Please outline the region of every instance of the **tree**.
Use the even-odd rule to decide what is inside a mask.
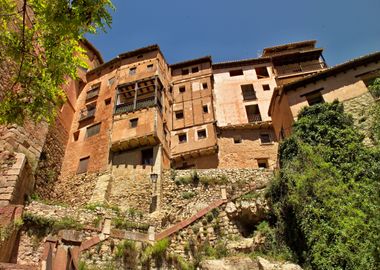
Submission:
[[[294,127],[293,134],[281,144],[280,151],[281,169],[271,186],[269,194],[278,223],[279,232],[293,251],[301,264],[312,269],[379,269],[379,234],[380,224],[378,216],[380,209],[379,193],[380,165],[380,151],[376,148],[368,148],[362,143],[363,137],[353,124],[351,117],[344,113],[343,105],[336,101],[332,103],[320,104],[305,108],[300,113]]]
[[[46,120],[51,122],[55,118],[57,109],[65,100],[65,94],[62,88],[69,78],[76,79],[78,67],[86,67],[84,50],[78,45],[85,33],[97,33],[98,29],[105,31],[106,27],[110,26],[112,19],[109,12],[113,7],[111,0],[0,0],[0,69],[9,74],[6,81],[3,77],[0,87],[0,123],[21,123],[27,118],[36,121]]]

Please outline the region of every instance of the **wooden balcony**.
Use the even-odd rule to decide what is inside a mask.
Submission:
[[[96,107],[89,109],[85,109],[80,112],[80,114],[79,121],[83,121],[90,118],[95,117]]]
[[[328,67],[327,66],[324,62],[320,62],[318,63],[308,63],[310,64],[297,63],[296,65],[288,66],[276,66],[275,69],[277,73],[277,76],[285,76],[295,74],[320,70]]]

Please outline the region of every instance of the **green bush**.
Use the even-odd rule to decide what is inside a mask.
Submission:
[[[137,230],[145,232],[148,231],[150,225],[146,223],[142,223],[130,221],[126,219],[121,217],[117,217],[112,219],[112,224],[118,229],[123,229],[128,231],[131,230]]]
[[[185,199],[189,199],[194,197],[195,195],[196,197],[196,193],[194,192],[188,191],[190,192],[183,192],[182,194],[182,198]]]
[[[81,230],[84,226],[74,219],[70,217],[64,217],[60,219],[49,218],[42,216],[37,215],[30,213],[25,213],[23,217],[23,221],[26,227],[31,232],[39,237],[42,237],[50,233],[54,234],[61,230],[66,229],[70,229]]]
[[[149,259],[154,259],[156,263],[156,265],[161,266],[165,258],[166,252],[169,245],[170,244],[169,239],[165,238],[156,242],[152,246],[148,246],[143,252],[141,260],[143,263],[149,261]]]
[[[380,167],[380,149],[366,147],[363,143],[363,136],[353,124],[352,118],[344,113],[343,105],[336,101],[332,103],[320,104],[304,108],[300,113],[294,126],[292,135],[281,143],[279,152],[281,169],[272,183],[269,192],[269,197],[277,219],[277,229],[280,235],[293,251],[299,262],[307,268],[318,269],[380,269],[379,260],[380,256],[378,247],[380,222],[378,216],[380,209],[379,191]]]
[[[372,81],[372,82],[369,86],[368,88],[372,95],[376,98],[380,98],[380,77]]]

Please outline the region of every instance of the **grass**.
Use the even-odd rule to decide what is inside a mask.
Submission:
[[[115,205],[111,205],[106,203],[89,203],[84,206],[84,208],[91,211],[95,211],[99,208],[109,209],[113,211],[118,214],[120,214],[121,211],[119,207]]]
[[[118,217],[112,219],[112,224],[116,227],[114,228],[128,230],[133,230],[133,229],[145,232],[148,231],[150,225],[146,223],[142,223],[130,221],[123,218]]]

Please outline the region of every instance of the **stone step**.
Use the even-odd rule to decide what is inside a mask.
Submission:
[[[92,196],[91,195],[90,203],[105,203],[108,201],[108,197],[110,192],[111,184],[111,176],[109,175],[102,175],[98,177]]]

